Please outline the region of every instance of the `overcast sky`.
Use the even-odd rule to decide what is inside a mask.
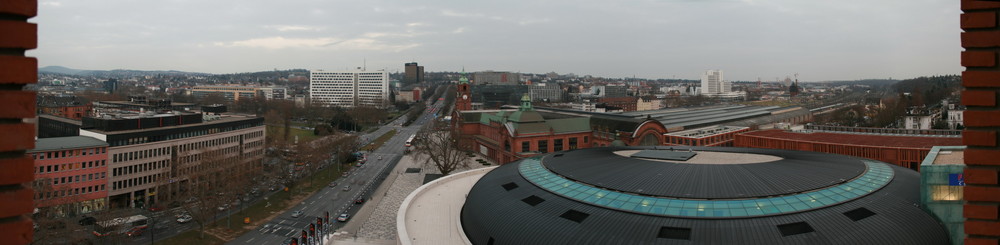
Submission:
[[[772,80],[798,73],[801,80],[810,81],[897,78],[960,73],[959,0],[852,0],[830,1],[798,0],[678,0],[644,1],[573,0],[555,1],[390,1],[384,0],[340,1],[313,0],[293,1],[210,1],[40,0],[38,17],[31,19],[39,25],[39,46],[28,54],[39,58],[40,66],[56,65],[79,69],[177,70],[214,73],[228,73],[297,68],[335,70],[361,66],[366,59],[368,69],[403,70],[403,63],[417,61],[428,71],[491,70],[537,73],[555,72],[608,77],[673,78],[698,79],[706,69],[723,69],[726,80]]]

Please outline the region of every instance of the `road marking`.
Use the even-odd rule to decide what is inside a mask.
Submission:
[[[293,234],[294,232],[294,230],[290,230],[292,231],[288,231],[290,232],[285,235],[285,236],[289,236]]]
[[[245,243],[249,243],[255,239],[256,238],[252,238],[248,239]]]

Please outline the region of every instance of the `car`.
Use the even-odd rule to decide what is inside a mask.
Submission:
[[[359,167],[363,166],[363,163],[361,162],[359,162],[354,166]]]
[[[183,215],[176,220],[177,222],[182,224],[187,223],[193,220],[193,217],[192,217],[188,215]]]
[[[145,228],[143,227],[136,227],[131,229],[126,232],[126,235],[130,237],[139,236],[141,236],[145,230]]]
[[[262,233],[266,233],[271,230],[271,225],[269,224],[265,224],[259,231]]]
[[[361,204],[365,202],[365,199],[363,198],[358,198],[360,199],[355,199],[354,202],[356,204]]]
[[[151,212],[158,212],[163,210],[165,209],[161,206],[154,206],[147,209]]]
[[[291,217],[296,218],[301,217],[304,213],[305,212],[301,210],[297,210],[292,213]]]
[[[349,185],[345,185],[342,189],[344,191],[350,191],[350,189],[351,189]]]
[[[218,207],[219,212],[220,211],[223,211],[229,208],[231,206],[228,203],[226,204],[224,204]]]
[[[175,218],[177,219],[181,219],[180,218],[185,216],[189,216],[191,215],[187,212],[185,211],[181,211],[183,212],[180,212],[176,214],[175,213]]]
[[[343,213],[336,219],[341,222],[345,222],[349,220],[350,216],[349,214],[345,213]]]
[[[337,186],[337,182],[332,182],[328,185],[331,187],[333,187]]]
[[[84,216],[83,218],[78,221],[78,224],[82,226],[91,225],[95,223],[96,223],[96,218],[88,216]]]
[[[382,155],[378,156],[378,160],[382,160],[382,156],[380,156]]]

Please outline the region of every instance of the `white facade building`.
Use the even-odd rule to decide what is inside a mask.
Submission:
[[[724,80],[723,71],[719,70],[709,70],[702,74],[701,81],[701,94],[708,96],[731,93],[732,92],[731,83]]]
[[[330,105],[345,107],[351,107],[363,105],[382,107],[387,105],[389,89],[389,79],[387,71],[367,71],[361,69],[352,71],[330,71],[316,70],[310,71],[310,99],[314,102]]]

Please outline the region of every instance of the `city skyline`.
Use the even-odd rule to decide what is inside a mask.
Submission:
[[[338,70],[366,65],[371,70],[402,71],[404,62],[417,61],[429,71],[490,70],[536,73],[554,72],[611,77],[696,79],[704,70],[723,69],[732,80],[772,80],[798,73],[803,81],[848,80],[878,78],[907,78],[960,73],[959,60],[958,2],[937,2],[921,5],[905,1],[846,2],[746,1],[681,1],[612,3],[603,2],[483,3],[420,2],[425,5],[394,1],[355,3],[331,3],[313,1],[292,5],[275,2],[194,2],[182,1],[149,3],[40,1],[39,16],[31,21],[39,24],[39,48],[27,53],[39,58],[39,66],[63,66],[78,69],[176,70],[213,73],[230,73],[292,68]]]

